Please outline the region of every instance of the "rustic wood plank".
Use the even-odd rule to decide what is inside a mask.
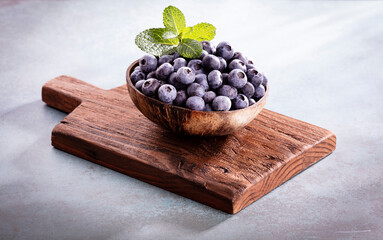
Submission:
[[[159,127],[144,117],[135,107],[129,97],[126,85],[109,90],[104,90],[68,76],[61,76],[45,84],[42,91],[42,99],[49,105],[66,112],[72,112],[63,121],[54,128],[52,134],[52,146],[75,155],[149,183],[229,213],[236,213],[308,167],[334,151],[336,144],[336,137],[332,132],[322,128],[264,109],[254,121],[240,131],[228,136],[207,138],[178,136]]]

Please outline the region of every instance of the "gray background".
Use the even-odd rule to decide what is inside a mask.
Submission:
[[[62,74],[70,75],[107,89],[124,84],[125,68],[143,54],[134,44],[134,36],[148,27],[160,27],[162,23],[162,10],[171,3],[167,1],[48,1],[0,0],[0,234],[0,239],[377,239],[383,237],[383,125],[383,73],[382,69],[383,49],[383,1],[280,1],[276,2],[230,1],[187,1],[171,2],[184,12],[188,26],[203,21],[214,24],[217,28],[215,43],[224,40],[230,41],[235,49],[244,52],[269,76],[271,87],[267,108],[332,130],[337,136],[337,148],[334,153],[254,203],[236,215],[230,215],[152,186],[52,148],[50,144],[51,129],[66,115],[41,103],[41,87],[48,80]]]

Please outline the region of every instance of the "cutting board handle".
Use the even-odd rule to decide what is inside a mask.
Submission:
[[[65,112],[69,113],[73,111],[82,101],[96,99],[103,95],[104,90],[80,80],[69,76],[62,75],[51,80],[44,84],[42,88],[42,100],[50,106],[58,109]]]

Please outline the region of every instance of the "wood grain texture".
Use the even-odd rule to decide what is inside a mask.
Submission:
[[[130,75],[133,70],[138,64],[138,59],[128,67],[126,74],[126,80],[129,93],[133,102],[140,111],[149,119],[155,123],[177,133],[186,135],[209,136],[221,136],[230,134],[242,128],[251,122],[261,111],[266,103],[267,98],[268,96],[269,88],[267,85],[265,95],[254,104],[244,109],[227,111],[214,111],[210,112],[200,111],[196,111],[185,108],[167,104],[155,99],[151,97],[147,97],[135,88],[130,78]]]
[[[170,191],[229,213],[236,213],[295,175],[334,151],[336,144],[336,137],[331,131],[264,109],[249,125],[231,135],[218,137],[194,137],[179,136],[156,125],[150,121],[138,111],[130,99],[126,85],[109,90],[104,90],[68,76],[61,76],[46,83],[42,90],[42,99],[49,105],[63,111],[72,112],[52,130],[52,145],[59,149]]]

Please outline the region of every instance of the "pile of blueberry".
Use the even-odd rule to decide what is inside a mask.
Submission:
[[[231,46],[228,42],[221,42],[216,47],[210,42],[206,41],[202,41],[203,53],[199,59],[187,59],[183,58],[177,53],[162,56],[158,59],[152,55],[144,55],[139,61],[139,65],[135,68],[130,77],[135,87],[147,96],[158,99],[163,102],[200,111],[225,111],[245,108],[254,104],[264,96],[267,83],[267,78],[257,70],[252,61],[247,59],[241,52],[234,52]]]

